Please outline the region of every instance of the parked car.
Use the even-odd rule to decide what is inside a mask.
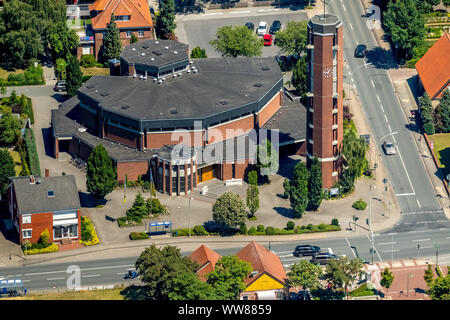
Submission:
[[[273,37],[271,34],[266,34],[263,36],[264,42],[264,46],[270,46],[272,45],[272,41]]]
[[[278,20],[274,20],[276,21],[273,21],[272,25],[271,25],[269,33],[271,34],[275,34],[277,32],[281,29],[281,22]]]
[[[314,255],[310,261],[311,263],[323,265],[327,264],[330,260],[340,258],[336,255],[331,253],[323,252],[325,253],[318,253]]]
[[[320,247],[316,246],[308,245],[298,245],[295,249],[293,253],[293,255],[297,257],[304,256],[312,256],[317,253],[321,251]]]
[[[257,35],[262,36],[266,34],[267,32],[268,25],[267,22],[263,21],[261,21],[258,27],[257,31]]]
[[[66,81],[64,80],[59,80],[55,85],[54,90],[60,92],[62,91],[66,91]]]
[[[396,154],[396,152],[395,147],[393,143],[389,141],[384,141],[382,145],[385,153],[387,155],[392,155]]]
[[[250,30],[253,32],[255,27],[254,28],[254,24],[252,22],[248,22],[244,24],[246,25],[245,26]]]
[[[367,46],[363,44],[358,44],[355,50],[355,57],[359,57],[364,58],[366,54],[366,52]]]

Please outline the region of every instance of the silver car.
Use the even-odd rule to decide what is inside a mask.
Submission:
[[[383,144],[383,148],[387,156],[388,155],[392,155],[396,154],[396,152],[395,147],[393,143],[389,141],[384,141]]]

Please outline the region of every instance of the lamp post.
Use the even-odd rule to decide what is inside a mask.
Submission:
[[[435,245],[436,251],[436,268],[438,268],[438,254],[439,244],[437,244]]]
[[[193,198],[191,197],[189,197],[189,201],[188,214],[188,237],[190,238],[191,233],[190,224],[190,208],[191,200],[193,200]]]
[[[373,266],[374,256],[374,251],[375,253],[374,244],[374,240],[372,227],[371,214],[371,194],[372,186],[375,190],[376,188],[376,186],[372,184],[371,183],[369,190],[369,228],[371,236],[371,263]]]

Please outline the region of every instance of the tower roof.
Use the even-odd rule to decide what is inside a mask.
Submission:
[[[342,26],[342,22],[336,15],[330,14],[320,14],[313,16],[310,20],[308,24],[310,28],[312,33],[320,35],[328,35],[336,33],[336,28]]]

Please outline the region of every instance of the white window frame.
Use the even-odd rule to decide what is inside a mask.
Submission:
[[[31,214],[25,214],[23,215],[22,216],[22,224],[31,224],[32,222],[31,218]],[[28,219],[25,219],[26,218]]]
[[[131,38],[132,32],[131,30],[126,30],[126,38]]]
[[[28,239],[32,238],[32,229],[23,229],[22,232],[22,238],[24,239]],[[24,233],[25,232],[27,231],[31,232],[30,233],[29,237],[26,237]]]
[[[145,31],[141,29],[142,30],[138,30],[138,37],[140,38],[144,37],[144,33]]]

